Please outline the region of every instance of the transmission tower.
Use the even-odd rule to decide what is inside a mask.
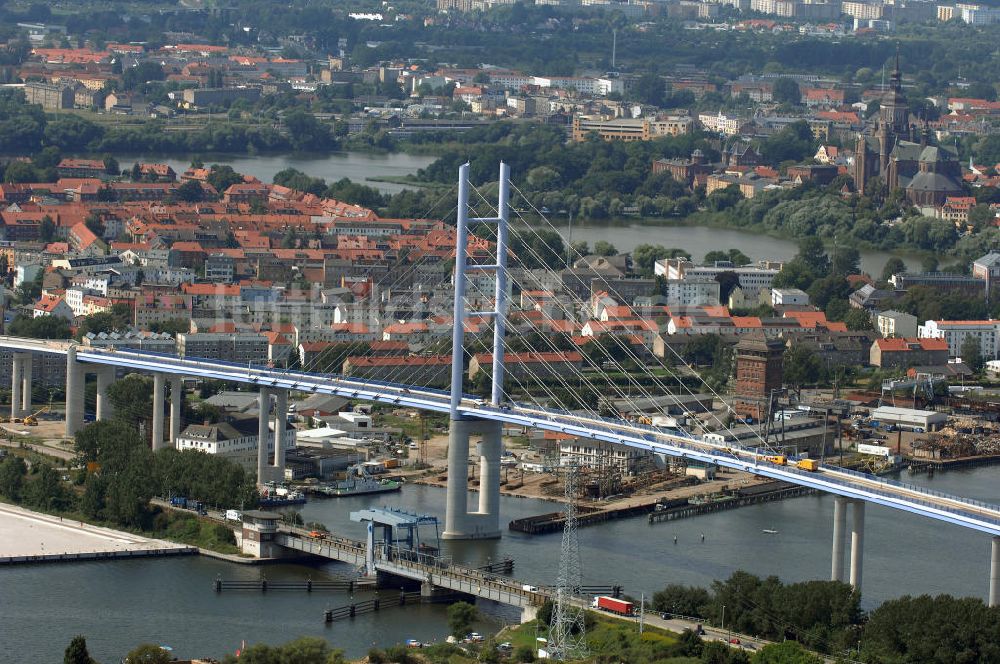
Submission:
[[[551,659],[563,661],[582,659],[586,657],[586,646],[584,640],[584,617],[582,608],[573,605],[572,601],[581,584],[579,544],[577,534],[577,516],[576,512],[578,465],[575,460],[565,467],[564,489],[566,503],[564,528],[561,545],[559,571],[553,609],[553,615],[548,637],[547,650]]]

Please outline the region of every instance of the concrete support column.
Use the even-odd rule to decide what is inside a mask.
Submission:
[[[847,506],[848,500],[841,496],[835,496],[834,503],[833,543],[832,556],[831,581],[843,581],[844,541],[846,526]]]
[[[863,556],[864,520],[865,501],[861,500],[852,500],[852,509],[851,554],[850,583],[855,590],[861,591]]]
[[[23,363],[22,388],[22,410],[23,416],[27,416],[33,413],[32,404],[32,371],[33,357],[31,353],[26,353]]]
[[[275,418],[275,431],[274,435],[275,443],[273,458],[273,465],[275,468],[275,475],[278,480],[284,480],[285,462],[285,433],[287,425],[288,403],[288,390],[276,390]]]
[[[991,546],[991,558],[990,577],[988,606],[993,607],[1000,605],[1000,537],[993,536]]]
[[[152,450],[156,451],[164,447],[164,410],[165,374],[157,372],[154,376],[152,427]]]
[[[84,374],[82,366],[76,360],[76,346],[70,345],[67,352],[66,389],[66,427],[65,436],[70,437],[75,436],[76,432],[83,426],[84,412]]]
[[[479,508],[478,512],[482,519],[484,528],[489,529],[491,524],[495,524],[494,530],[499,531],[500,468],[502,426],[501,422],[490,422],[484,433],[480,448],[480,463],[481,467],[480,478]]]
[[[107,392],[108,389],[115,379],[115,371],[114,367],[103,367],[96,373],[96,419],[100,421],[108,419],[112,413],[112,407]]]
[[[17,418],[22,417],[22,392],[23,382],[22,378],[24,367],[24,353],[13,353],[12,374],[11,409],[11,418]]]
[[[268,479],[268,448],[267,443],[270,431],[269,426],[272,390],[267,388],[261,388],[259,394],[259,411],[257,473],[257,480],[259,486],[270,480]]]
[[[181,418],[183,398],[183,377],[180,375],[170,375],[170,416],[169,443],[171,447],[176,447],[178,438],[181,432]]]
[[[445,539],[463,539],[466,535],[466,521],[468,501],[468,470],[469,436],[471,421],[452,418],[449,429],[448,462],[445,527],[441,537]]]
[[[449,441],[445,528],[441,536],[445,539],[486,539],[500,537],[499,522],[499,489],[500,423],[478,420],[452,420],[450,424]],[[479,511],[468,513],[468,461],[470,435],[482,435],[481,454],[483,466],[480,481]]]

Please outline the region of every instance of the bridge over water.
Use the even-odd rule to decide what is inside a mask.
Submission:
[[[1000,602],[1000,507],[825,464],[811,472],[791,466],[769,463],[766,454],[750,449],[736,449],[686,434],[586,412],[548,408],[510,400],[503,389],[505,336],[508,181],[505,167],[501,167],[499,216],[473,219],[468,216],[468,165],[462,169],[459,187],[459,217],[456,252],[454,321],[463,321],[473,316],[494,320],[492,396],[488,401],[463,393],[464,325],[454,325],[450,391],[438,390],[416,385],[352,378],[344,375],[304,372],[139,351],[84,348],[71,343],[0,336],[0,347],[13,351],[13,416],[30,412],[32,356],[52,354],[66,356],[66,436],[72,436],[83,424],[84,374],[97,374],[97,419],[111,415],[106,393],[117,369],[149,373],[154,377],[153,449],[172,444],[180,432],[182,378],[214,379],[242,384],[260,391],[259,440],[267,440],[272,398],[277,402],[275,417],[284,417],[289,391],[338,396],[448,414],[450,420],[445,539],[499,538],[499,507],[501,426],[511,424],[616,444],[769,477],[835,495],[831,579],[843,581],[848,504],[851,510],[849,582],[860,588],[862,575],[865,504],[872,503],[981,532],[992,537],[989,604]],[[469,223],[497,225],[496,265],[467,265]],[[471,269],[495,272],[496,288],[491,311],[467,312],[465,286]],[[258,479],[262,482],[284,475],[283,427],[275,427],[274,457],[269,460],[266,445],[258,445]],[[378,564],[410,578],[428,573],[445,588],[468,583],[467,577],[452,577],[422,566],[422,561],[384,560]],[[467,468],[470,438],[480,437],[480,489],[477,508],[469,510]],[[349,545],[337,546],[297,540],[290,535],[281,535],[289,548],[324,546],[328,557],[358,555]],[[165,386],[171,384],[169,439],[164,439]],[[510,589],[495,588],[512,603],[533,601]]]

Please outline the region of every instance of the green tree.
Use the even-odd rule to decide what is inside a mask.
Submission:
[[[25,488],[25,499],[31,505],[44,511],[66,509],[72,502],[71,496],[61,482],[59,474],[46,463],[38,463],[32,468],[33,476]]]
[[[647,73],[642,75],[636,80],[632,90],[633,96],[642,103],[657,107],[661,107],[664,103],[666,95],[666,85],[664,79],[656,73]]]
[[[768,644],[751,657],[751,664],[822,664],[824,660],[820,657],[809,652],[799,644],[793,641],[786,641],[782,643]]]
[[[957,598],[947,595],[931,596],[924,595],[917,597],[906,596],[884,602],[870,613],[860,640],[862,661],[871,662],[938,664],[953,664],[957,662],[987,662],[1000,661],[1000,613],[988,607],[978,598]],[[928,629],[931,624],[939,628]]]
[[[178,186],[175,191],[175,195],[178,200],[185,202],[198,202],[203,199],[205,192],[201,185],[201,183],[195,180],[187,180]]]
[[[831,272],[833,274],[844,276],[860,273],[861,256],[859,251],[854,247],[839,247],[832,258],[830,266]]]
[[[451,634],[457,638],[461,638],[465,636],[478,618],[478,612],[475,606],[466,602],[457,602],[448,607],[447,613],[449,629],[451,630]]]
[[[153,644],[143,644],[130,651],[122,661],[126,664],[169,664],[173,659],[169,652],[161,647]]]
[[[786,351],[784,357],[784,379],[785,383],[800,392],[802,387],[816,384],[822,379],[823,366],[813,350],[802,344],[795,344]]]
[[[614,245],[604,240],[599,240],[594,243],[593,254],[600,256],[614,256],[618,254],[618,252]]]
[[[906,270],[906,265],[902,259],[894,256],[888,259],[883,268],[881,276],[882,281],[887,282],[896,274],[904,273]]]
[[[231,185],[241,183],[243,180],[242,176],[238,173],[229,165],[223,165],[213,164],[206,179],[208,183],[214,187],[219,194],[223,194]]]
[[[68,339],[72,335],[68,320],[58,316],[45,315],[32,318],[24,315],[18,315],[10,325],[7,331],[13,336],[19,336],[40,339]]]
[[[655,263],[659,260],[670,257],[672,253],[671,250],[661,245],[641,244],[632,251],[633,263],[635,270],[644,276],[649,277],[654,276]]]
[[[720,354],[724,344],[720,336],[713,334],[701,334],[693,337],[686,343],[682,352],[682,356],[688,363],[696,365],[711,365],[715,364]]]
[[[130,374],[108,386],[108,398],[114,410],[115,418],[137,429],[139,421],[151,421],[152,408],[153,378],[139,374]]]
[[[21,499],[24,483],[24,479],[27,473],[27,467],[24,459],[18,456],[8,455],[0,463],[0,493],[13,502],[17,502]]]
[[[86,640],[83,635],[76,635],[67,647],[64,654],[64,664],[96,664],[89,654],[87,647]]]
[[[851,308],[845,315],[843,320],[849,330],[856,331],[863,331],[873,329],[872,318],[870,314],[865,309]]]
[[[39,226],[39,239],[45,243],[49,243],[53,241],[55,237],[56,226],[50,215],[44,215]]]
[[[654,593],[652,600],[652,608],[656,611],[691,617],[703,617],[710,598],[709,593],[706,589],[702,588],[677,584],[670,584],[660,591]]]
[[[801,92],[798,83],[793,79],[785,77],[781,77],[774,82],[772,90],[772,97],[775,102],[796,105],[801,102]]]
[[[981,349],[981,342],[979,336],[967,335],[962,344],[960,349],[962,362],[976,372],[981,371],[984,365],[984,360]]]

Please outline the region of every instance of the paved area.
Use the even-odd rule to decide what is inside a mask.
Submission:
[[[15,506],[0,504],[0,559],[24,556],[57,556],[67,554],[119,553],[138,551],[161,551],[171,549],[186,549],[185,545],[143,537],[74,521],[64,520],[59,517],[34,512]]]

